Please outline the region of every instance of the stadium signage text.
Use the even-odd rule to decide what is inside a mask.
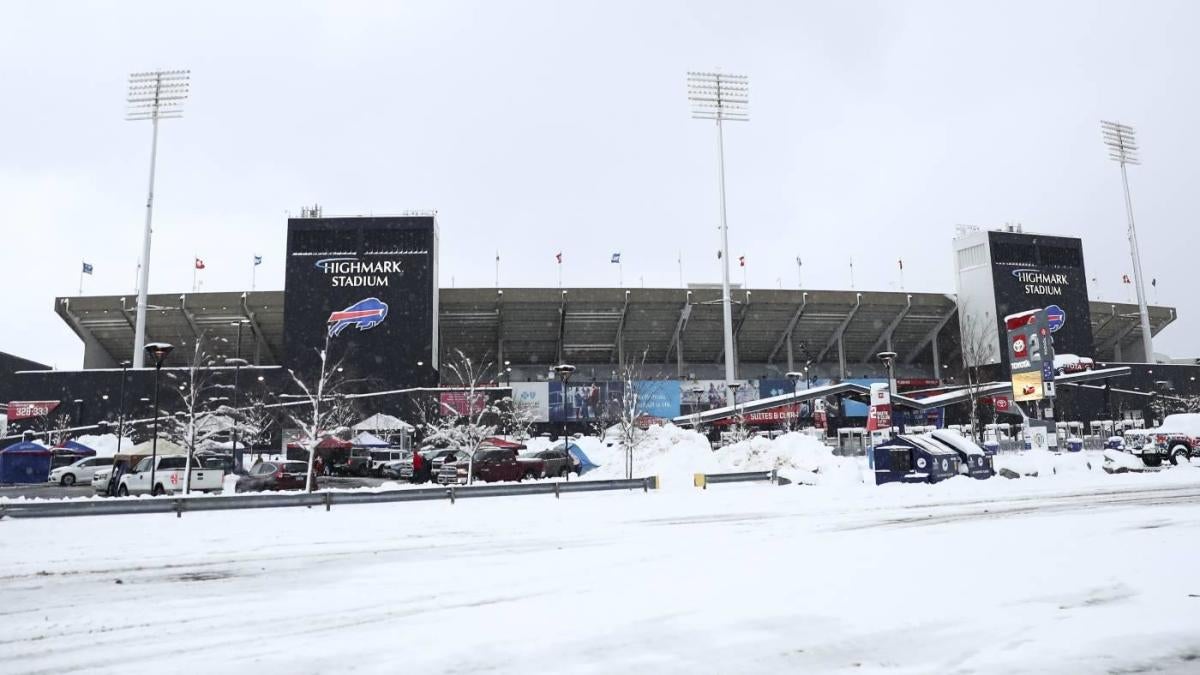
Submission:
[[[316,261],[315,266],[324,272],[332,287],[338,288],[389,287],[390,275],[402,275],[403,271],[399,260],[388,260],[366,261],[355,258],[328,258]]]
[[[1013,276],[1024,285],[1023,289],[1026,294],[1033,295],[1049,295],[1060,296],[1064,294],[1063,287],[1068,286],[1069,282],[1066,274],[1045,272],[1035,269],[1018,269],[1012,271]]]

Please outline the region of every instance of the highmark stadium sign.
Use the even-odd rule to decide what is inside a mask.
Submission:
[[[1012,271],[1012,275],[1023,285],[1024,292],[1029,295],[1060,296],[1064,295],[1064,288],[1070,286],[1068,275],[1064,273],[1046,272],[1036,269],[1018,269]]]
[[[337,257],[317,260],[315,266],[328,280],[331,287],[339,288],[386,287],[391,285],[391,276],[402,276],[404,272],[401,260],[365,260],[355,257]],[[412,255],[426,256],[427,252],[412,252]]]

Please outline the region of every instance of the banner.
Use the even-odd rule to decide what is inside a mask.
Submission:
[[[643,414],[668,420],[680,415],[681,404],[680,397],[680,385],[679,381],[655,380],[634,382],[638,396],[639,406]]]
[[[1045,311],[1039,308],[1005,316],[1005,324],[1007,331],[1007,347],[1012,379],[1013,399],[1017,401],[1037,401],[1054,395],[1053,382],[1053,367],[1054,353]]]
[[[515,405],[527,406],[532,414],[534,422],[542,423],[550,421],[549,382],[518,382],[511,385],[513,391],[512,396]]]
[[[688,415],[726,406],[726,386],[724,380],[693,380],[679,382],[681,414]],[[739,385],[736,398],[737,403],[743,403],[757,399],[759,395],[758,389],[746,380],[735,380]]]
[[[621,382],[591,382],[575,384],[569,382],[564,392],[564,385],[560,382],[549,382],[549,416],[551,422],[572,421],[586,421],[616,417],[620,404],[623,387]]]
[[[52,412],[60,405],[60,401],[10,401],[8,404],[7,418],[9,422],[39,417],[44,417]]]
[[[488,396],[486,392],[475,392],[473,398],[469,392],[462,391],[460,392],[441,392],[439,398],[439,414],[445,416],[455,414],[463,416],[480,412],[486,408],[488,401]]]

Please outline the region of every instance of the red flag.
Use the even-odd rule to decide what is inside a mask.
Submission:
[[[1122,282],[1126,284],[1132,283],[1128,275],[1123,273],[1122,278]]]
[[[739,266],[741,267],[745,267],[745,256],[739,256]]]
[[[562,264],[562,256],[563,256],[562,252],[560,252],[555,255],[558,264]]]
[[[206,268],[206,266],[203,260],[197,257],[194,263],[196,270],[202,270]]]

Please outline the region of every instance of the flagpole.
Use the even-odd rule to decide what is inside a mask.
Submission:
[[[498,248],[496,252],[495,265],[495,287],[498,288],[499,287],[500,273],[500,256]]]
[[[850,283],[852,291],[855,287],[854,282],[854,271],[852,255],[849,259]]]
[[[677,260],[679,271],[679,283],[681,289],[685,287],[684,280],[682,261],[682,255],[681,250],[679,250]]]
[[[619,287],[623,287],[623,264],[618,257],[619,284]]]
[[[193,266],[193,285],[192,292],[195,293],[197,292],[197,269],[196,260],[198,260],[198,256],[194,255]]]
[[[798,255],[796,259],[797,264],[798,280],[798,288],[803,288],[802,277],[802,260]]]
[[[252,260],[252,278],[251,291],[253,292],[256,287],[256,271],[258,264],[253,258]]]
[[[79,290],[78,295],[82,296],[83,292],[83,277],[84,273],[82,263],[79,276]]]

